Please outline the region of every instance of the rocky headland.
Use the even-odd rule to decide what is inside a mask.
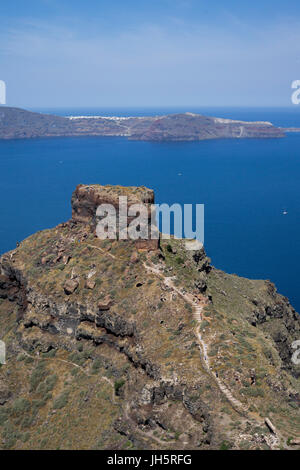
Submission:
[[[300,338],[300,319],[288,300],[277,293],[275,286],[268,281],[246,279],[220,271],[212,266],[203,248],[196,251],[187,251],[183,240],[162,240],[156,244],[126,240],[100,240],[95,233],[95,208],[100,201],[115,204],[119,195],[126,195],[130,202],[153,203],[154,192],[146,188],[128,188],[94,185],[79,185],[72,196],[72,219],[52,229],[40,231],[25,240],[15,249],[0,258],[0,339],[5,342],[7,350],[6,364],[0,367],[0,447],[6,449],[264,449],[295,448],[299,442],[300,366],[292,362],[292,343]]]

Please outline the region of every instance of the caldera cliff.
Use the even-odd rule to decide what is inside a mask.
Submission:
[[[212,139],[231,138],[239,139],[246,138],[277,138],[285,136],[284,129],[276,127],[269,122],[247,122],[239,120],[234,120],[203,116],[195,113],[179,113],[162,116],[130,117],[107,117],[99,116],[89,117],[85,116],[79,117],[65,117],[26,111],[22,109],[0,106],[0,139],[18,139],[44,137],[56,137],[109,136],[126,137],[132,140],[161,141],[196,141]]]
[[[299,438],[299,404],[300,400],[299,367],[291,360],[293,352],[292,342],[300,338],[300,318],[286,298],[278,294],[274,285],[266,281],[250,280],[227,274],[212,267],[203,248],[197,251],[186,250],[184,240],[162,239],[154,245],[144,240],[140,243],[128,240],[100,240],[95,234],[95,213],[97,204],[103,201],[114,204],[120,195],[126,195],[130,201],[148,204],[154,201],[154,193],[146,188],[128,188],[94,185],[79,185],[72,196],[72,219],[52,229],[41,231],[24,240],[17,248],[1,257],[0,296],[0,339],[5,342],[7,351],[6,364],[0,367],[0,447],[6,449],[273,449],[296,446]]]

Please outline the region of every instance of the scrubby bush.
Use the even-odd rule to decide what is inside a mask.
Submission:
[[[57,381],[57,375],[55,374],[48,376],[45,381],[40,383],[37,388],[36,391],[38,393],[42,395],[46,395],[48,393],[52,391]]]
[[[35,391],[38,385],[44,380],[48,373],[47,369],[46,371],[45,363],[43,362],[39,362],[37,366],[32,373],[31,377],[30,378],[30,390],[31,392]]]
[[[65,407],[67,405],[69,397],[69,393],[65,391],[58,397],[56,399],[53,404],[53,408],[56,409],[61,409]]]
[[[228,441],[224,440],[221,444],[220,446],[220,450],[229,450],[231,447],[231,443]]]
[[[119,395],[121,390],[125,383],[125,380],[123,379],[122,379],[115,381],[114,386],[114,387],[116,395]]]
[[[242,388],[240,391],[240,393],[253,397],[264,397],[264,393],[262,389],[257,387],[249,387],[247,388]]]
[[[0,426],[1,426],[7,421],[9,414],[7,409],[4,409],[0,408]]]
[[[12,414],[16,416],[20,416],[21,414],[25,413],[30,410],[31,405],[29,401],[27,399],[23,398],[19,398],[17,399],[16,399],[12,406]]]
[[[200,327],[201,331],[202,331],[207,327],[209,326],[209,322],[207,320],[203,320],[201,323]]]
[[[96,358],[93,362],[92,366],[91,371],[93,374],[98,372],[101,366],[101,360],[98,358]]]

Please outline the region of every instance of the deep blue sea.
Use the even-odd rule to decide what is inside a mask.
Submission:
[[[0,180],[1,188],[0,211],[1,218],[0,233],[0,253],[15,248],[17,242],[39,230],[51,227],[71,217],[70,201],[72,192],[79,183],[90,183],[132,185],[144,185],[155,190],[157,203],[205,203],[205,248],[215,267],[250,278],[270,279],[277,285],[279,292],[289,297],[295,308],[300,312],[300,291],[299,287],[300,259],[300,134],[291,134],[283,139],[257,140],[223,140],[196,142],[162,143],[129,141],[124,138],[70,138],[0,141]],[[38,109],[44,112],[66,115],[154,115],[176,112],[192,111],[215,116],[246,120],[268,120],[280,126],[300,126],[300,106],[286,109],[264,108],[222,108],[108,109]]]

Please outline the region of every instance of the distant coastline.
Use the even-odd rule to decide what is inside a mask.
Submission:
[[[61,116],[39,113],[11,107],[0,107],[0,139],[12,139],[46,137],[95,136],[101,137],[108,136],[126,137],[133,140],[156,141],[195,141],[216,139],[267,138],[281,138],[285,136],[285,132],[300,132],[298,128],[287,128],[277,127],[268,121],[248,121],[208,116],[190,112],[151,116],[97,116],[81,115]]]

